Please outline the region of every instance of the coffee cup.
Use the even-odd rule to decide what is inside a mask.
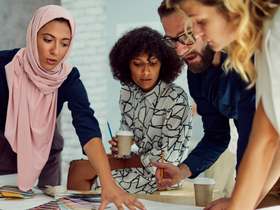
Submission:
[[[117,145],[118,151],[118,155],[130,155],[132,142],[133,134],[133,132],[129,131],[118,131],[116,132],[116,136],[118,139]]]
[[[193,182],[194,184],[194,188],[195,196],[196,206],[200,206],[204,207],[208,205],[211,201],[212,203],[214,184],[215,186],[215,180],[211,178],[203,177],[195,178]]]

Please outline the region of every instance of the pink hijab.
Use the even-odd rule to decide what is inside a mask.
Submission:
[[[27,29],[26,48],[20,49],[11,62],[5,66],[7,80],[9,91],[9,98],[5,131],[5,136],[8,140],[14,152],[17,152],[18,176],[18,185],[20,189],[25,191],[30,189],[35,183],[48,159],[52,142],[56,120],[57,108],[57,99],[58,89],[71,71],[73,67],[66,60],[70,53],[72,47],[75,30],[75,21],[72,15],[65,9],[59,6],[53,5],[48,5],[37,10],[32,19]],[[72,36],[69,48],[66,54],[60,63],[52,71],[43,69],[40,64],[37,46],[37,33],[45,24],[56,18],[63,18],[68,20],[70,24]]]

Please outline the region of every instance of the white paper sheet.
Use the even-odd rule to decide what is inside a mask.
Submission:
[[[35,207],[48,202],[50,201],[54,201],[55,199],[42,193],[40,190],[33,189],[33,190],[36,194],[37,195],[33,198],[27,199],[0,199],[0,209],[7,210],[25,210],[29,208]]]
[[[180,205],[170,204],[158,202],[150,201],[142,199],[137,199],[144,204],[147,210],[168,210],[172,209],[177,210],[202,210],[205,208],[203,207],[192,206],[184,205]],[[269,207],[258,209],[259,210],[280,210],[280,205],[275,206]],[[111,210],[117,210],[116,206],[114,204],[110,204],[106,206],[111,208],[109,209]],[[125,210],[129,209],[125,207],[124,207]]]
[[[55,199],[44,194],[39,190],[33,189],[36,194],[36,198],[26,199],[0,199],[0,209],[7,210],[22,210],[41,205],[50,201],[54,201]],[[145,206],[147,210],[168,210],[172,209],[181,210],[203,210],[203,207],[199,207],[184,205],[180,205],[170,204],[158,202],[150,201],[142,199],[138,200],[143,203]],[[276,206],[259,209],[262,210],[280,210],[280,205]],[[107,204],[108,210],[117,210],[116,206],[112,203],[108,205]],[[124,206],[124,210],[128,210],[129,209]]]
[[[172,209],[181,210],[203,210],[204,207],[199,207],[184,205],[180,205],[170,204],[159,202],[150,201],[142,199],[138,199],[140,202],[144,204],[147,210],[168,210]],[[117,210],[116,206],[115,205],[111,203],[112,204],[107,205],[107,207],[110,207],[110,210]],[[129,209],[125,207],[124,207],[125,210]]]
[[[15,199],[6,200],[0,199],[0,209],[7,210],[21,210],[26,209],[40,205],[54,200],[54,198],[47,196],[40,191],[33,190],[36,191],[36,196],[35,198],[27,199],[19,199],[15,200]],[[145,206],[147,210],[168,210],[172,209],[181,210],[201,210],[204,208],[202,207],[198,207],[183,205],[179,205],[163,203],[150,201],[142,199],[138,200],[143,203]],[[110,210],[117,210],[116,206],[112,203],[108,205],[107,204],[107,209]],[[125,210],[129,209],[124,206]]]
[[[36,191],[36,197],[31,199],[19,199],[15,200],[15,199],[6,200],[0,199],[0,209],[7,210],[21,210],[26,209],[40,205],[54,200],[54,199],[48,196],[47,196],[40,191]],[[145,206],[147,210],[168,210],[172,209],[181,210],[203,210],[203,207],[199,207],[184,205],[180,205],[170,204],[158,202],[150,201],[142,199],[138,200],[143,203]],[[278,210],[280,209],[280,205],[276,206],[259,209],[262,210]],[[108,210],[117,210],[116,206],[112,203],[108,205],[107,204]],[[124,206],[125,210],[129,209]]]
[[[263,208],[257,209],[260,210],[280,210],[280,205],[276,205],[278,206],[275,206]]]

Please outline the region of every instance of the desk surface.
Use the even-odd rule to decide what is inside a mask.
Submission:
[[[151,195],[143,194],[133,194],[131,195],[138,199],[145,199],[147,200],[160,202],[174,204],[186,205],[195,206],[194,190],[193,183],[189,182],[184,182],[183,186],[179,189],[174,190],[156,191],[152,194]]]
[[[184,205],[195,206],[195,201],[194,196],[181,196],[185,194],[193,192],[193,184],[188,182],[186,182],[183,186],[182,188],[176,190],[162,191],[157,191],[150,195],[144,194],[132,194],[135,198],[140,199],[144,199],[146,200],[159,202],[173,204]],[[34,190],[36,194],[36,197],[31,199],[0,199],[0,209],[11,210],[26,209],[37,206],[44,203],[54,200],[54,199],[44,194],[39,190]]]
[[[177,196],[190,196],[194,197],[194,187],[193,183],[189,182],[184,182],[181,188],[172,190],[156,191],[152,193],[155,194],[164,195]]]
[[[39,192],[37,194],[36,192],[36,197],[31,199],[17,199],[1,200],[0,198],[0,209],[11,210],[27,209],[33,207],[38,206],[40,205],[54,200],[54,199]],[[195,202],[194,201],[194,197],[180,196],[171,196],[155,194],[148,195],[140,194],[132,194],[135,198],[158,202],[165,203],[180,205],[185,205],[194,206]]]
[[[195,206],[195,201],[193,193],[193,183],[187,182],[186,181],[182,187],[182,188],[176,190],[164,191],[157,191],[150,195],[144,194],[133,194],[131,195],[138,199],[143,199],[152,201],[173,204],[184,205]],[[6,200],[4,199],[0,199],[0,209],[11,210],[27,209],[33,207],[37,206],[44,203],[54,200],[54,198],[52,198],[44,194],[40,191],[38,190],[34,190],[36,193],[36,197],[31,199],[10,199]],[[273,206],[275,207],[263,208],[266,210],[276,210],[280,209],[280,206]],[[185,195],[190,195],[188,196]]]
[[[149,195],[145,194],[132,194],[132,196],[138,199],[142,199],[159,202],[173,204],[184,205],[195,206],[195,201],[194,197],[184,196],[173,196],[165,195],[153,194]]]

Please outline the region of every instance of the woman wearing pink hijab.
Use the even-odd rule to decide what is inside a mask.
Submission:
[[[112,177],[108,161],[101,139],[101,134],[98,122],[94,116],[94,112],[89,106],[90,104],[88,100],[86,91],[80,79],[78,70],[66,61],[71,51],[75,30],[75,21],[71,14],[65,9],[59,6],[49,5],[39,9],[34,15],[30,23],[27,31],[26,48],[0,52],[0,130],[4,135],[0,136],[0,146],[2,141],[8,141],[11,148],[17,155],[17,162],[18,184],[20,189],[25,191],[29,189],[34,185],[49,157],[55,128],[56,117],[58,116],[62,108],[64,102],[68,101],[68,107],[72,114],[74,126],[84,152],[88,157],[92,165],[100,175],[102,190],[102,201],[99,209],[104,209],[108,203],[114,202],[118,209],[123,209],[122,204],[124,204],[130,209],[134,209],[134,206],[144,210],[144,206],[141,203],[118,187]]]

